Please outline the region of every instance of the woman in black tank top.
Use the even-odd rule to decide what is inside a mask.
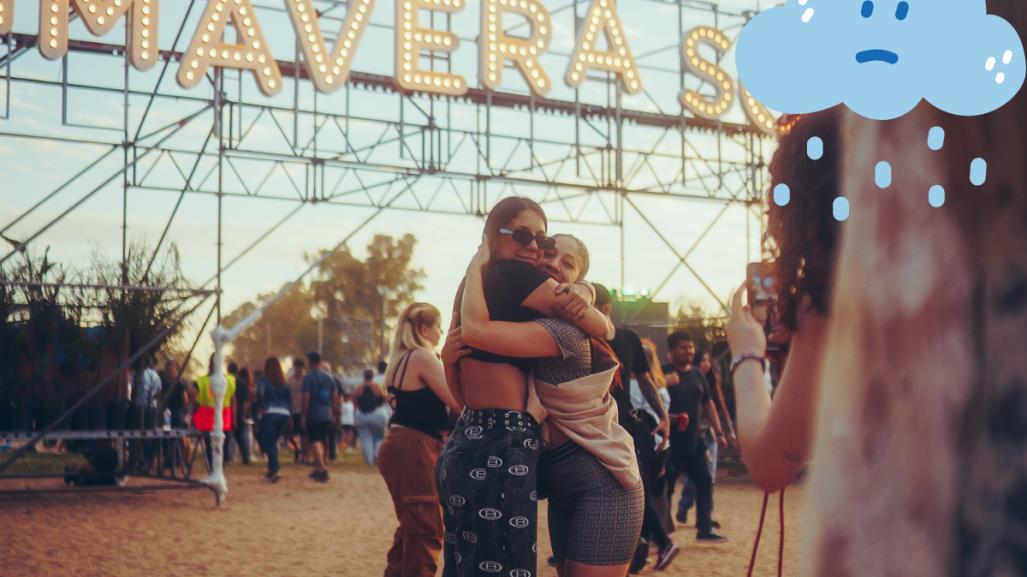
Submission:
[[[379,452],[379,469],[390,491],[399,523],[388,558],[386,574],[431,577],[435,575],[443,541],[443,519],[434,477],[435,464],[442,447],[442,431],[448,423],[447,407],[458,414],[463,408],[453,397],[446,384],[442,363],[434,352],[441,338],[441,314],[435,306],[423,303],[414,303],[407,307],[399,318],[385,382],[394,411],[390,428]]]

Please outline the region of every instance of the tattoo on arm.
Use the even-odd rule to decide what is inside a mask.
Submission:
[[[641,393],[650,406],[655,410],[661,420],[667,417],[667,413],[656,387],[647,373],[642,375],[637,375],[637,380]]]

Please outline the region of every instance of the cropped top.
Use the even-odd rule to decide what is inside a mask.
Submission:
[[[448,427],[447,409],[445,403],[428,387],[411,391],[402,389],[403,382],[412,352],[411,350],[402,358],[393,375],[388,391],[392,397],[394,413],[391,419],[391,424],[400,425],[424,433],[438,440],[442,439],[441,432]]]
[[[541,313],[521,305],[528,296],[549,279],[547,275],[528,263],[520,261],[500,261],[486,265],[483,272],[484,291],[491,321],[526,322],[544,317]],[[512,365],[528,373],[537,366],[537,359],[510,357],[472,348],[469,358],[488,363]]]

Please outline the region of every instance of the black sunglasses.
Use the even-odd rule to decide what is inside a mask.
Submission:
[[[510,236],[514,242],[526,247],[535,242],[538,247],[543,250],[549,250],[555,247],[555,240],[541,232],[533,234],[529,230],[521,228],[513,230],[505,228],[501,228],[498,232],[504,235]]]

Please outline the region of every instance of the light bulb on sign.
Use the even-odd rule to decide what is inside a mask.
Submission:
[[[287,0],[286,4],[295,30],[304,53],[306,66],[310,77],[319,91],[325,93],[332,93],[344,84],[349,76],[356,50],[348,50],[352,46],[360,42],[369,21],[364,15],[372,11],[376,0],[352,0],[333,49],[329,51],[319,25],[317,13],[312,0]],[[330,73],[327,64],[324,64],[326,53],[328,62],[333,66]],[[323,65],[313,67],[312,61]]]
[[[735,94],[733,81],[724,70],[714,63],[704,60],[698,53],[698,45],[704,43],[711,46],[720,56],[730,48],[730,41],[722,31],[708,27],[699,27],[690,31],[686,36],[682,55],[687,69],[706,81],[716,89],[716,95],[710,98],[690,89],[683,90],[679,98],[683,106],[698,116],[714,119],[724,114],[733,103]]]
[[[157,50],[158,30],[156,14],[159,6],[159,0],[40,0],[39,19],[40,40],[37,46],[44,57],[53,60],[60,59],[67,53],[69,13],[72,4],[89,31],[96,36],[106,35],[123,15],[127,17],[127,56],[131,65],[140,70],[147,70],[156,63],[158,55]],[[0,0],[0,34],[9,32],[13,23],[13,0]]]
[[[546,24],[549,18],[549,13],[539,0],[526,0],[515,5],[501,0],[483,0],[481,16],[482,20],[482,30],[488,30],[488,42],[479,42],[479,74],[487,88],[498,89],[501,85],[503,67],[495,65],[497,53],[501,59],[512,61],[533,92],[541,97],[549,92],[548,78],[538,59],[539,52],[546,50],[551,39],[551,32]],[[516,14],[526,19],[530,26],[531,32],[526,38],[508,36],[496,27],[496,22],[501,21],[504,13]]]
[[[281,90],[282,81],[280,71],[268,47],[261,28],[257,20],[251,0],[211,0],[200,21],[189,48],[184,54],[177,78],[180,85],[188,89],[199,83],[210,65],[219,67],[253,71],[262,94],[272,96]],[[223,44],[224,30],[230,22],[235,27],[239,44]],[[210,34],[202,34],[201,30],[208,30]],[[238,52],[239,60],[233,57]]]
[[[459,96],[467,93],[467,84],[461,76],[452,73],[420,69],[417,56],[425,49],[440,52],[453,52],[459,47],[459,37],[451,32],[422,28],[418,22],[418,10],[427,10],[454,13],[463,9],[464,0],[406,0],[396,9],[396,30],[404,30],[402,35],[396,34],[395,82],[403,90],[423,91],[454,96]],[[414,73],[408,77],[403,71],[405,62],[411,63]],[[414,38],[417,33],[421,34],[421,41]]]
[[[574,88],[580,87],[587,75],[587,70],[601,70],[613,73],[618,76],[625,91],[633,94],[641,91],[642,87],[637,66],[625,38],[614,0],[593,0],[584,21],[588,24],[582,28],[565,75],[565,80],[568,85]],[[606,53],[594,50],[593,41],[599,32],[604,35],[610,48]],[[621,59],[617,65],[616,57]]]

